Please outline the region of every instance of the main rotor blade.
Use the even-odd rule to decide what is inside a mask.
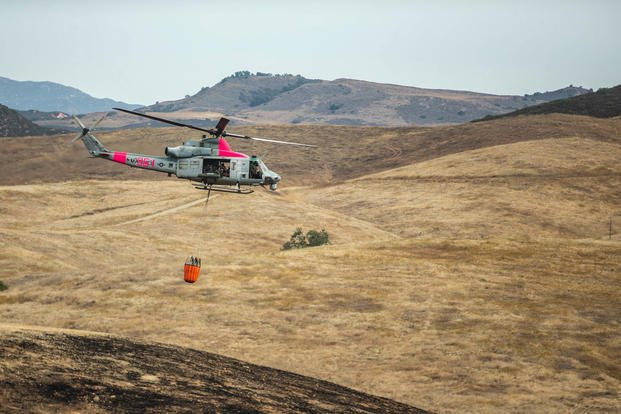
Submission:
[[[177,126],[184,127],[201,131],[206,132],[213,135],[217,135],[217,131],[213,129],[206,129],[198,127],[188,124],[181,123],[174,121],[145,114],[133,111],[120,108],[113,108],[113,109],[124,112],[143,117],[155,120]]]
[[[300,146],[309,147],[318,147],[314,145],[292,142],[275,140],[251,137],[250,136],[234,134],[223,131],[229,121],[227,118],[221,118],[216,129],[205,129],[188,124],[186,124],[137,112],[120,108],[112,108],[116,110],[151,119],[177,126],[203,131],[215,136],[230,137],[252,140]]]
[[[221,135],[224,137],[231,137],[252,140],[267,142],[278,143],[283,144],[300,146],[316,148],[317,146],[315,145],[299,143],[294,142],[284,141],[269,139],[253,137],[248,136],[244,135],[233,134],[231,133],[225,132]]]
[[[218,135],[222,135],[223,132],[229,122],[229,119],[222,117],[221,117],[217,125],[216,126],[216,130],[218,131]]]

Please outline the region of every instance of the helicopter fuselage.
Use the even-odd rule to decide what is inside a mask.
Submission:
[[[245,154],[233,151],[224,137],[232,137],[242,139],[308,147],[316,147],[315,145],[253,137],[225,132],[229,119],[221,117],[215,128],[207,129],[143,113],[120,108],[113,109],[177,126],[205,132],[210,136],[204,134],[200,141],[188,141],[178,147],[165,147],[165,157],[108,150],[91,132],[106,117],[105,113],[89,130],[76,116],[72,117],[83,130],[72,142],[81,139],[92,157],[102,158],[132,167],[167,173],[168,175],[200,183],[196,188],[205,190],[226,191],[241,193],[249,193],[253,190],[241,190],[240,185],[254,186],[259,185],[269,185],[270,190],[275,191],[281,178],[278,174],[268,169],[261,159],[255,156],[249,157]],[[236,186],[233,190],[223,186]],[[211,188],[215,185],[221,188]]]
[[[278,174],[268,169],[260,158],[233,151],[224,138],[204,139],[200,141],[189,141],[180,146],[165,148],[165,157],[144,154],[115,151],[108,150],[90,133],[85,142],[92,156],[105,159],[132,167],[167,173],[170,176],[174,175],[179,178],[201,183],[206,186],[216,185],[233,186],[248,185],[246,186],[268,185],[272,191],[276,190],[280,178]]]

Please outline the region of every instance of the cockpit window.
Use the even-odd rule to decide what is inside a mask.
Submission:
[[[253,179],[261,179],[263,175],[262,172],[261,168],[258,161],[254,160],[250,160],[250,178]]]

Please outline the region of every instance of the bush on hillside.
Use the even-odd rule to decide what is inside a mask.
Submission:
[[[305,235],[302,228],[298,227],[291,236],[290,240],[283,244],[282,250],[287,250],[295,248],[302,248],[318,246],[331,243],[329,241],[329,236],[326,230],[322,229],[321,231],[309,230]]]
[[[4,282],[0,281],[0,291],[3,291],[8,289],[8,287]]]
[[[311,230],[307,232],[306,237],[307,242],[309,247],[324,245],[329,243],[329,236],[326,230],[322,229],[321,231]]]

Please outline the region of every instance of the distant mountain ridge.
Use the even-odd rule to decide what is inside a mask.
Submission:
[[[35,110],[48,112],[59,111],[78,114],[94,112],[108,111],[115,107],[120,107],[126,109],[133,109],[143,106],[136,104],[130,104],[106,98],[95,98],[75,88],[52,82],[42,81],[17,81],[0,76],[0,103],[14,109],[21,110]]]
[[[143,108],[144,111],[163,112],[220,112],[253,123],[308,123],[354,125],[426,125],[460,123],[490,115],[497,115],[556,99],[588,93],[588,89],[571,86],[556,91],[519,96],[487,94],[465,91],[430,89],[349,79],[323,80],[306,78],[300,75],[259,73],[254,74],[248,71],[239,71],[211,87],[202,88],[197,94],[177,100],[162,102]]]
[[[308,79],[300,75],[282,74],[274,75],[260,72],[253,74],[247,71],[239,71],[225,78],[212,87],[204,87],[194,95],[179,100],[160,102],[147,107],[150,111],[169,112],[191,109],[210,109],[230,113],[244,109],[255,107],[267,103],[281,94],[295,89],[307,83],[320,82],[320,80]]]
[[[580,87],[571,86],[554,91],[522,95],[497,95],[465,91],[430,89],[349,79],[324,80],[306,78],[300,75],[238,71],[210,87],[204,87],[194,95],[177,100],[158,102],[154,105],[144,107],[107,99],[94,98],[74,88],[50,82],[22,82],[0,77],[0,103],[21,111],[25,117],[42,125],[57,128],[67,128],[67,121],[57,120],[51,113],[86,113],[110,111],[114,107],[145,111],[170,113],[169,118],[181,120],[186,119],[197,125],[210,125],[222,115],[229,117],[237,124],[300,124],[365,125],[393,126],[458,124],[490,116],[500,115],[558,99],[579,96],[593,91]]]

